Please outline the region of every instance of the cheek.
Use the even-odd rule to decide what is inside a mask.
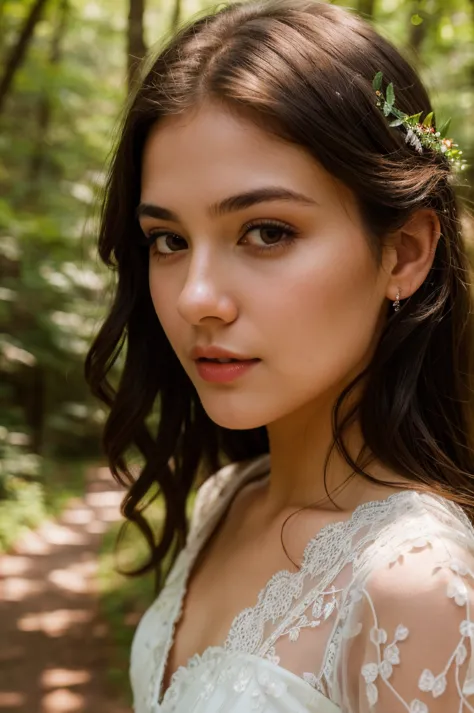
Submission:
[[[341,379],[357,365],[369,353],[374,341],[383,297],[377,278],[377,270],[370,255],[364,253],[357,255],[354,249],[337,253],[321,251],[317,258],[295,273],[293,280],[291,273],[285,276],[285,289],[278,292],[278,306],[274,305],[273,318],[267,322],[272,334],[271,338],[280,367],[287,375],[292,374],[294,380],[323,386]]]

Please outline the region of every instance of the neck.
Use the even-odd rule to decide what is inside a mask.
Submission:
[[[395,490],[383,483],[389,480],[402,480],[373,458],[368,460],[364,452],[363,470],[378,480],[380,485],[358,475],[352,475],[354,471],[337,449],[333,448],[326,467],[326,481],[324,481],[325,464],[329,450],[334,440],[331,426],[333,399],[328,397],[325,403],[319,399],[317,404],[311,403],[267,427],[270,445],[271,469],[266,498],[269,510],[276,512],[289,507],[302,507],[311,506],[319,509],[352,511],[360,503],[383,498]],[[364,444],[359,422],[355,420],[344,432],[343,440],[347,450],[354,461],[358,462],[357,458]],[[327,497],[325,485],[333,501]]]

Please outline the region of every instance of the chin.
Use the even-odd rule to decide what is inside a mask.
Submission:
[[[265,426],[272,420],[263,403],[256,404],[255,396],[244,398],[241,396],[237,399],[232,397],[228,398],[223,394],[217,394],[210,398],[209,395],[199,394],[203,408],[211,420],[218,425],[224,428],[235,430],[242,430],[253,429]]]

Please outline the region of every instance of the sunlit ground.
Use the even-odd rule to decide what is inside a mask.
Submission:
[[[119,507],[123,494],[106,469],[94,469],[88,473],[88,491],[84,499],[75,500],[63,514],[59,522],[45,522],[36,533],[28,533],[17,545],[13,554],[0,557],[0,712],[6,713],[128,713],[128,709],[112,698],[106,684],[108,627],[98,616],[97,591],[97,555],[102,535],[112,523],[120,519]]]

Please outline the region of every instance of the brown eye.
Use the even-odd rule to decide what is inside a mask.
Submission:
[[[268,252],[273,249],[281,248],[289,246],[294,241],[297,231],[286,224],[275,221],[259,221],[261,222],[245,225],[246,232],[242,242],[255,250],[263,252]]]
[[[252,229],[254,230],[248,232],[259,232],[261,238],[265,244],[274,244],[279,242],[282,238],[285,233],[284,229],[280,227],[266,226],[268,227],[262,226],[261,227]]]
[[[160,255],[168,255],[183,250],[187,248],[187,244],[184,238],[173,233],[153,232],[148,235],[150,247],[153,246],[154,252]]]

